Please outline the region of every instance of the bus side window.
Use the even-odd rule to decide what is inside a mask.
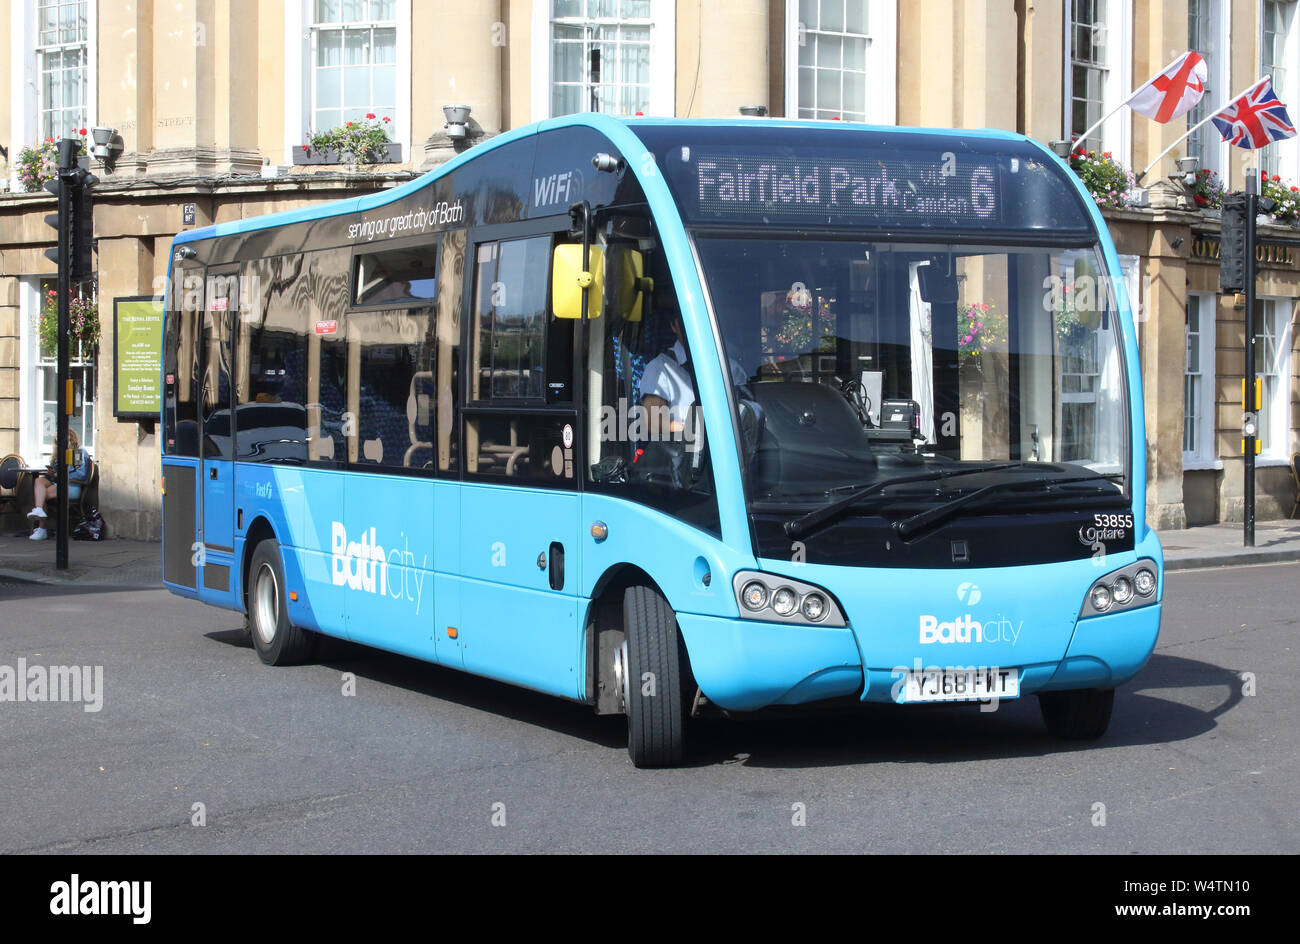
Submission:
[[[432,309],[426,308],[353,313],[349,326],[349,348],[359,348],[354,394],[350,384],[349,392],[356,419],[357,455],[348,460],[359,464],[412,469],[433,469],[432,416]]]
[[[458,429],[460,331],[463,305],[467,230],[454,230],[443,235],[440,253],[439,270],[442,274],[437,291],[435,339],[436,347],[433,353],[434,375],[436,449],[438,470],[446,472],[458,469],[459,440]]]
[[[201,269],[176,265],[173,270],[166,325],[168,340],[164,347],[168,357],[165,367],[164,390],[164,452],[168,455],[194,457],[198,456],[199,338],[203,294]]]
[[[502,477],[571,489],[574,483],[572,390],[574,322],[553,317],[549,302],[551,235],[514,240],[480,244],[476,249],[473,319],[470,332],[469,403],[466,410],[465,459],[467,473]],[[549,413],[548,406],[561,408]]]
[[[240,331],[236,355],[236,416],[237,444],[236,457],[242,461],[304,463],[307,458],[306,438],[307,348],[304,335],[306,325],[283,288],[287,281],[278,276],[277,269],[298,267],[290,256],[277,259],[245,262],[241,274]]]

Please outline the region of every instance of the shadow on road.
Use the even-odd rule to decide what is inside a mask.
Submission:
[[[590,708],[555,697],[434,664],[334,638],[322,637],[315,663],[342,672],[352,672],[360,679],[391,686],[527,724],[542,727],[605,747],[622,747],[626,742],[626,724],[621,716],[596,716]],[[207,638],[231,646],[252,649],[251,638],[238,627],[205,634]]]
[[[837,703],[828,707],[768,710],[733,718],[699,718],[690,729],[690,766],[738,763],[773,768],[823,767],[881,762],[943,764],[1004,758],[1016,758],[1180,741],[1196,737],[1217,726],[1217,718],[1242,701],[1241,680],[1237,671],[1190,659],[1156,653],[1137,679],[1119,688],[1109,731],[1098,741],[1070,742],[1048,736],[1034,696],[1002,703],[995,712],[981,712],[978,705],[912,706]],[[317,662],[362,678],[553,731],[608,748],[623,747],[627,728],[622,717],[598,717],[585,706],[447,668],[334,639],[325,639]],[[246,633],[234,628],[206,635],[228,645],[252,648]]]

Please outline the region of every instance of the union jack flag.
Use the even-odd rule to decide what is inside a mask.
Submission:
[[[1224,140],[1235,146],[1247,149],[1260,149],[1274,141],[1280,141],[1296,135],[1296,129],[1284,105],[1275,94],[1270,79],[1266,79],[1234,100],[1211,118]]]

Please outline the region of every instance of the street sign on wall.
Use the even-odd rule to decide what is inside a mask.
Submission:
[[[161,409],[160,383],[163,321],[161,300],[153,296],[122,297],[114,300],[114,393],[113,412],[115,417],[127,419],[158,419]]]

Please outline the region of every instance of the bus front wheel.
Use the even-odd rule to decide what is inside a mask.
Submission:
[[[628,751],[634,765],[639,768],[674,766],[681,763],[685,752],[685,730],[689,712],[687,704],[689,669],[673,611],[662,595],[649,586],[632,586],[624,594],[624,621],[627,657],[624,681],[628,727]]]
[[[261,661],[269,665],[288,665],[303,662],[310,657],[313,648],[314,634],[293,625],[288,617],[282,564],[278,542],[271,538],[266,538],[255,547],[250,563],[246,599],[247,620],[253,644]]]
[[[1108,728],[1114,701],[1114,689],[1089,689],[1052,692],[1043,692],[1038,695],[1041,711],[1049,733],[1054,736],[1067,739],[1090,740],[1100,738]]]

